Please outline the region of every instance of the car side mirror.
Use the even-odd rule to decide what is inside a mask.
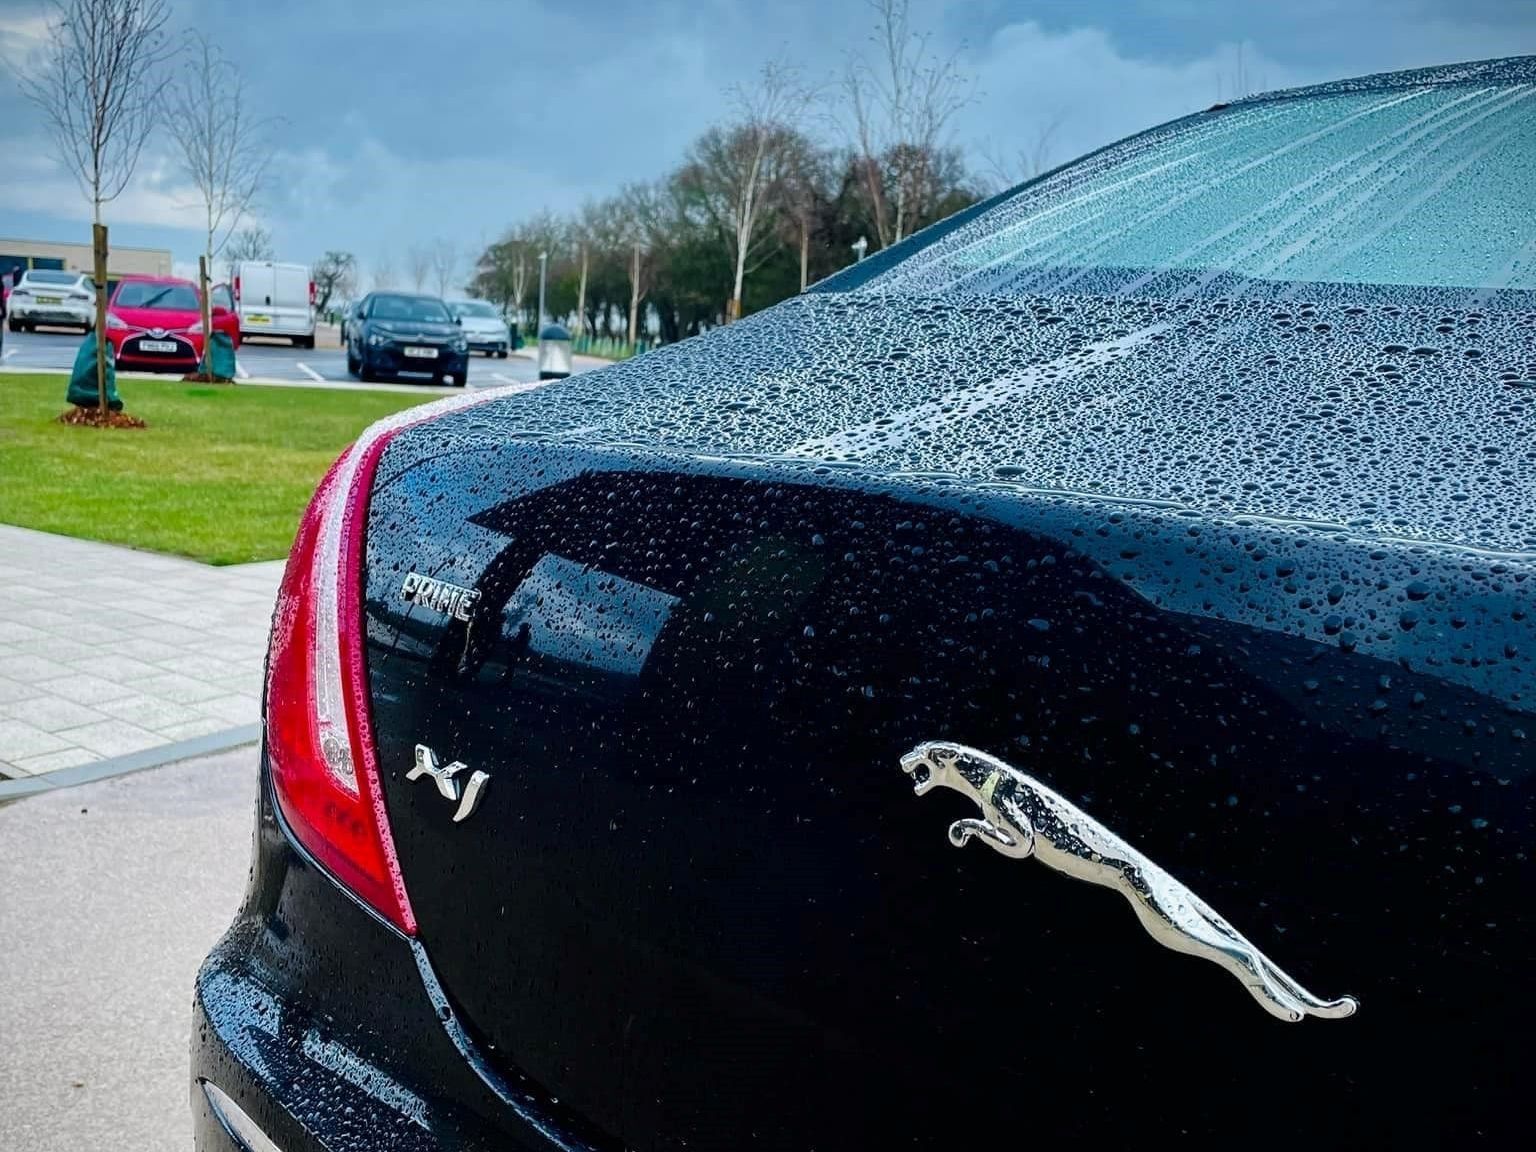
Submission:
[[[455,315],[454,320],[455,324],[462,327],[462,317],[456,316]]]

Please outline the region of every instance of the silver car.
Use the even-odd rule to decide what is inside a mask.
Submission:
[[[456,300],[447,302],[448,308],[460,325],[470,350],[505,359],[512,347],[510,327],[493,305],[484,300]]]
[[[95,286],[84,273],[49,270],[29,269],[22,273],[10,296],[8,307],[8,324],[11,331],[32,330],[41,325],[78,327],[85,332],[92,331],[95,321]]]

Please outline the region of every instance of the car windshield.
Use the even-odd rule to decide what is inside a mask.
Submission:
[[[375,297],[369,317],[377,320],[410,321],[444,323],[451,323],[451,318],[444,303],[436,298],[386,295]]]
[[[1463,86],[1365,91],[1243,105],[1133,138],[1027,186],[867,280],[867,290],[919,295],[958,293],[1008,297],[1067,292],[1131,297],[1286,296],[1310,286],[1334,286],[1349,294],[1361,287],[1399,291],[1405,286],[1456,290],[1477,306],[1536,286],[1536,88]]]
[[[128,281],[120,285],[114,303],[116,307],[188,311],[197,311],[200,307],[199,297],[191,284],[169,283],[153,283]]]
[[[23,283],[28,286],[47,286],[72,287],[79,283],[80,277],[76,274],[63,272],[34,270],[26,273],[23,279]]]
[[[493,306],[487,302],[481,301],[464,301],[457,302],[450,306],[454,315],[462,318],[467,317],[499,319],[498,314]]]

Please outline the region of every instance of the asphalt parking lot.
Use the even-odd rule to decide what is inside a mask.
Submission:
[[[260,340],[244,342],[237,354],[237,378],[299,384],[359,384],[347,373],[344,353],[339,347],[295,348],[285,342]],[[70,370],[83,337],[79,332],[45,330],[34,332],[5,332],[0,361],[4,368],[14,371],[43,370]],[[537,369],[532,348],[524,349],[504,360],[471,355],[469,374],[469,387],[492,387],[537,381]],[[431,383],[424,374],[419,382]]]

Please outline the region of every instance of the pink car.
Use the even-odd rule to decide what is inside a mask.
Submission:
[[[108,307],[107,332],[118,367],[128,369],[185,372],[195,369],[201,361],[204,345],[200,296],[194,283],[174,277],[124,277],[115,288]],[[214,328],[229,335],[235,347],[239,345],[238,317],[227,303],[227,288],[215,286],[212,313]]]

